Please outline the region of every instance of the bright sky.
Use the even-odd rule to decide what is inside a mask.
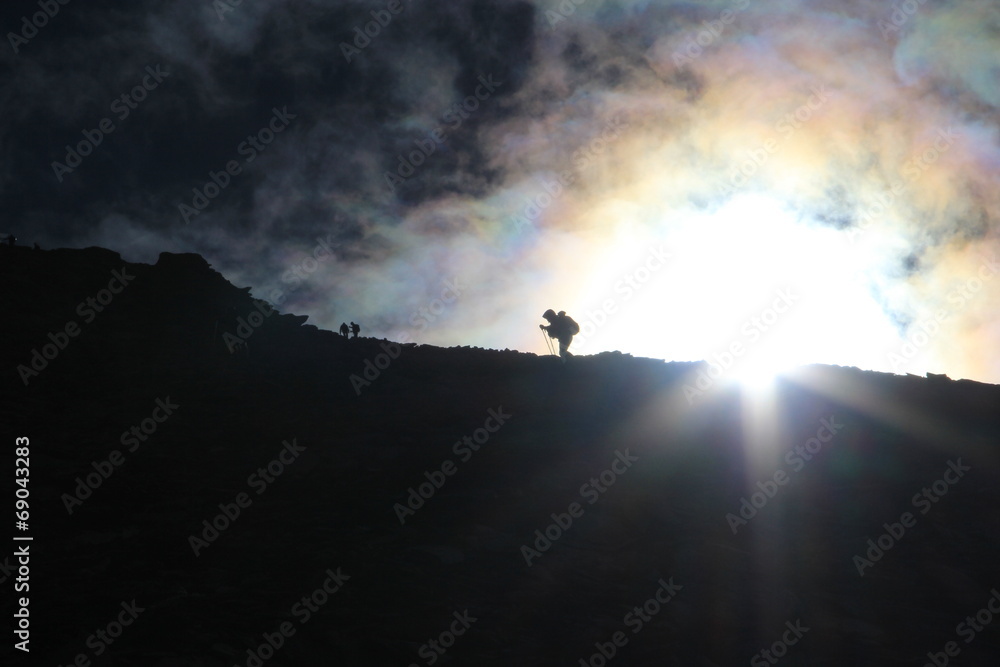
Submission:
[[[546,308],[565,310],[584,327],[571,349],[579,354],[615,350],[671,360],[723,359],[735,343],[734,367],[749,372],[817,361],[899,373],[933,372],[1000,383],[996,273],[994,222],[999,206],[996,90],[981,85],[983,77],[999,82],[1000,62],[988,63],[961,52],[939,52],[944,33],[975,25],[974,16],[1000,26],[997,9],[987,3],[925,7],[900,30],[881,34],[878,12],[862,19],[843,3],[841,12],[782,13],[795,3],[761,3],[738,14],[729,28],[698,51],[683,48],[699,25],[657,33],[637,25],[654,11],[643,3],[632,3],[635,14],[615,27],[603,23],[597,10],[539,41],[539,63],[525,92],[559,91],[535,119],[521,117],[489,129],[490,159],[524,169],[509,172],[505,188],[484,200],[430,202],[407,222],[416,229],[437,216],[470,216],[475,229],[450,239],[452,273],[467,276],[470,298],[490,308],[456,306],[439,327],[428,327],[424,339],[441,344],[468,343],[546,352],[533,323]],[[624,86],[572,86],[576,74],[561,57],[574,39],[628,74]],[[642,55],[649,68],[625,66],[604,30],[626,28],[651,40]],[[468,245],[470,238],[501,244],[498,252],[479,254]],[[555,177],[568,170],[572,183],[553,196]],[[998,37],[974,31],[1000,53]],[[503,279],[482,275],[488,272],[517,274]]]
[[[1000,213],[1000,4],[993,0],[892,3],[863,0],[585,0],[411,2],[354,52],[344,50],[383,2],[255,0],[221,16],[204,0],[134,4],[130,10],[72,11],[7,58],[18,74],[0,89],[11,100],[2,150],[12,168],[0,175],[0,200],[24,241],[52,245],[104,245],[135,261],[154,261],[159,251],[200,252],[236,285],[248,285],[283,311],[310,315],[310,322],[335,330],[343,320],[361,322],[363,334],[432,343],[547,352],[537,327],[545,309],[565,310],[586,328],[571,348],[580,354],[611,350],[675,360],[712,359],[739,344],[747,370],[818,361],[894,372],[935,373],[1000,383],[996,222]],[[143,77],[144,67],[160,64],[169,73],[80,166],[56,179],[49,167]],[[190,220],[177,213],[231,159],[241,170]],[[278,110],[295,116],[249,163],[238,148]],[[314,262],[328,248],[336,258]]]

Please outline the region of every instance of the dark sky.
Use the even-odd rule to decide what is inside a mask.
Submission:
[[[228,236],[266,227],[271,233],[309,235],[318,218],[341,211],[345,218],[338,232],[347,248],[363,234],[365,225],[338,199],[391,199],[381,173],[420,131],[407,120],[420,112],[423,95],[410,76],[411,68],[448,67],[436,84],[455,93],[474,94],[478,77],[484,72],[503,82],[497,97],[515,92],[531,62],[534,10],[531,4],[478,2],[426,12],[427,3],[402,3],[396,16],[382,8],[381,20],[391,19],[366,49],[346,58],[340,44],[353,42],[351,28],[372,21],[368,4],[345,2],[245,2],[236,7],[200,0],[196,2],[69,2],[25,43],[18,42],[4,53],[4,211],[33,235],[53,241],[79,239],[117,215],[167,236],[185,236],[185,230],[170,226],[183,219],[175,202],[192,202],[192,190],[234,158],[247,168],[196,222]],[[488,192],[492,177],[475,142],[475,126],[514,109],[482,108],[448,139],[455,147],[426,166],[422,185],[398,188],[398,208],[447,193]],[[238,146],[267,126],[275,107],[296,116],[281,140],[266,147],[252,168]],[[95,134],[102,143],[70,173],[56,169],[52,162],[67,164],[67,145],[74,147],[106,117],[112,120],[112,132]],[[36,2],[5,3],[3,25],[19,33],[20,19],[40,10]],[[255,216],[263,201],[281,197],[280,215]],[[147,76],[147,66],[165,71],[161,82]],[[124,100],[138,85],[140,101]]]
[[[747,336],[743,326],[789,287],[803,292],[802,302],[757,351],[761,360],[818,361],[897,371],[933,371],[1000,382],[993,255],[997,210],[1000,10],[993,1],[914,3],[907,12],[884,3],[819,1],[642,2],[637,0],[397,2],[246,0],[236,6],[208,0],[46,3],[4,2],[0,18],[6,37],[0,69],[3,232],[46,247],[103,245],[134,261],[153,262],[160,251],[201,253],[233,282],[325,328],[353,319],[375,336],[544,351],[534,326],[544,308],[566,309],[589,325],[577,342],[582,352],[612,349],[676,359],[708,358]]]

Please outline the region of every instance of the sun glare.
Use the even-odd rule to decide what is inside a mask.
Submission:
[[[695,215],[650,235],[647,243],[615,235],[589,259],[595,265],[574,301],[582,331],[574,345],[581,354],[612,350],[672,360],[705,360],[720,367],[722,378],[756,387],[766,386],[775,374],[800,364],[825,363],[876,369],[885,365],[885,349],[899,341],[899,334],[871,294],[866,276],[881,260],[852,245],[844,232],[797,217],[772,198],[743,194],[712,214]]]

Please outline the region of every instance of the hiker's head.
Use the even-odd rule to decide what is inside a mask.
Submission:
[[[542,317],[549,321],[555,320],[556,316],[555,312],[550,308],[543,313]]]
[[[559,311],[558,316],[560,317],[564,317],[566,314],[566,312],[564,311]]]

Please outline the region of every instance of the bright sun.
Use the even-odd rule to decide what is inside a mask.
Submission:
[[[861,246],[854,246],[843,231],[797,219],[777,201],[760,195],[741,195],[714,213],[690,217],[647,243],[637,242],[635,226],[622,231],[591,258],[595,269],[572,301],[582,330],[573,346],[579,354],[618,349],[635,355],[680,360],[707,360],[722,369],[724,379],[764,385],[774,374],[803,363],[830,363],[877,370],[885,366],[885,351],[900,340],[897,331],[872,295],[867,276],[880,261]]]

